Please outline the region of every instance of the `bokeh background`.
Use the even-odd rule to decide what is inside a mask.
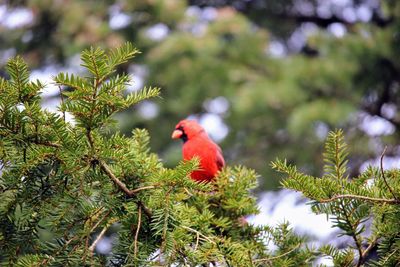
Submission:
[[[158,153],[166,165],[174,167],[181,158],[181,144],[170,139],[171,132],[178,121],[188,117],[198,119],[214,140],[220,144],[229,165],[242,164],[255,169],[260,175],[257,193],[263,214],[251,219],[256,223],[274,223],[282,219],[303,220],[303,226],[313,230],[322,228],[327,219],[318,217],[304,221],[308,209],[298,195],[279,189],[279,175],[271,170],[269,163],[276,158],[285,158],[303,171],[313,175],[321,175],[323,171],[323,143],[329,131],[338,128],[344,129],[350,152],[351,175],[356,175],[370,164],[377,164],[383,149],[387,146],[384,167],[400,167],[400,1],[384,0],[145,0],[90,1],[76,0],[14,0],[0,2],[0,75],[5,77],[4,66],[9,58],[17,54],[23,55],[32,70],[32,78],[48,82],[43,94],[43,106],[54,111],[60,100],[59,91],[51,82],[52,75],[65,71],[82,74],[79,53],[90,46],[116,47],[128,40],[143,52],[134,61],[122,66],[118,71],[132,74],[134,81],[128,91],[140,90],[145,85],[162,87],[162,98],[145,102],[116,116],[118,123],[113,130],[120,129],[128,136],[134,127],[147,128],[151,134],[151,149]]]

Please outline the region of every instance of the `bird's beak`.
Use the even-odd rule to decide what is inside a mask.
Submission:
[[[181,130],[174,130],[171,137],[173,138],[171,139],[177,139],[181,137],[183,133]]]

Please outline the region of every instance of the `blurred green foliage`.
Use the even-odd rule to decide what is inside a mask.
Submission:
[[[14,48],[14,53],[22,54],[30,66],[37,69],[42,66],[69,65],[70,59],[89,46],[116,47],[128,40],[133,42],[143,53],[138,58],[139,65],[131,66],[126,64],[119,67],[119,71],[143,76],[144,83],[161,87],[163,100],[145,103],[117,116],[123,131],[129,134],[134,127],[146,127],[151,135],[151,147],[160,154],[167,166],[174,166],[180,158],[180,144],[171,142],[170,133],[177,121],[190,115],[202,116],[210,111],[205,103],[222,95],[229,103],[229,110],[218,114],[229,128],[229,133],[221,144],[229,165],[240,163],[256,169],[263,176],[262,183],[266,189],[276,188],[279,182],[268,165],[271,160],[284,157],[312,175],[322,174],[321,145],[329,130],[339,127],[345,129],[347,140],[353,152],[349,166],[353,175],[358,174],[360,167],[365,161],[379,157],[384,145],[388,145],[387,156],[399,156],[398,146],[400,123],[399,105],[400,101],[400,3],[396,1],[350,1],[341,4],[334,1],[189,1],[171,0],[69,1],[25,0],[6,3],[8,13],[24,6],[32,11],[33,21],[19,28],[9,28],[0,24],[0,54],[4,57]],[[367,134],[364,130],[364,121],[369,117],[382,119],[390,130],[385,134]],[[145,117],[145,104],[156,104],[156,116]],[[320,13],[325,6],[331,14]],[[353,9],[353,17],[346,15]]]

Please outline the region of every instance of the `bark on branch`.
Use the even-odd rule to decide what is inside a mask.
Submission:
[[[109,167],[104,161],[100,160],[99,159],[99,164],[102,171],[117,185],[119,189],[125,193],[128,197],[132,197],[136,195],[138,192],[147,189],[151,189],[156,187],[154,186],[147,186],[139,188],[132,190],[128,189],[125,184],[118,179],[113,173]],[[148,218],[151,218],[152,214],[152,212],[139,200],[135,202],[137,203],[137,205],[142,208],[144,213],[145,213]]]
[[[321,203],[327,203],[335,201],[341,199],[357,199],[364,200],[370,202],[374,202],[392,204],[400,204],[400,200],[396,199],[391,199],[377,198],[364,196],[348,194],[344,194],[342,195],[338,195],[331,197],[333,198],[325,199],[318,199],[317,201]]]

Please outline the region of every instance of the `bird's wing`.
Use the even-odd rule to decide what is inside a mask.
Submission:
[[[221,148],[218,145],[217,148],[216,159],[216,163],[219,171],[220,170],[225,166],[225,161],[223,157]]]

